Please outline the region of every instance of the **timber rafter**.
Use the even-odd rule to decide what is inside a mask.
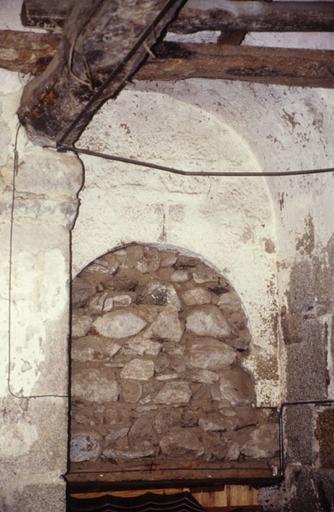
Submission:
[[[76,3],[65,25],[62,39],[51,62],[42,74],[27,84],[24,90],[18,114],[20,120],[33,140],[39,143],[74,143],[93,115],[107,99],[116,95],[123,87],[128,79],[138,68],[155,42],[156,42],[185,0],[125,0],[114,2],[107,0],[82,0]]]

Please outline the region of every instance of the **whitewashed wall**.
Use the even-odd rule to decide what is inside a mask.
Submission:
[[[286,393],[283,376],[290,357],[280,340],[277,316],[285,302],[297,264],[310,263],[313,269],[317,258],[331,276],[331,248],[334,205],[332,176],[288,178],[198,178],[180,177],[84,157],[85,181],[80,197],[81,204],[72,239],[73,276],[97,256],[121,244],[133,241],[176,247],[201,257],[227,276],[240,295],[248,316],[253,337],[253,349],[249,364],[256,374],[258,402],[276,404]],[[66,470],[68,293],[70,249],[69,233],[76,211],[76,196],[81,186],[81,167],[75,157],[43,150],[28,144],[22,130],[19,137],[19,166],[13,228],[12,260],[10,265],[10,253],[13,164],[13,146],[17,121],[15,115],[22,89],[22,81],[16,74],[0,71],[0,243],[2,264],[0,268],[0,395],[2,418],[0,426],[0,456],[1,470],[0,510],[15,512],[21,509],[64,511],[64,484],[61,476]],[[94,119],[78,143],[95,149],[195,170],[280,170],[332,166],[334,158],[332,139],[334,95],[332,91],[301,89],[219,81],[190,80],[176,83],[138,83],[122,92],[116,102],[108,102]],[[21,1],[4,2],[0,6],[1,28],[20,28],[18,13]],[[328,349],[329,389],[333,397],[333,362]],[[12,271],[11,322],[9,326],[9,283],[10,267]],[[9,383],[9,327],[11,338],[11,378]],[[327,309],[322,323],[330,324],[331,312]],[[48,508],[41,504],[48,495]],[[322,41],[329,45],[325,34]]]

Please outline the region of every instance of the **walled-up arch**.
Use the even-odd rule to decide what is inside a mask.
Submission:
[[[71,410],[71,470],[80,471],[102,467],[117,474],[122,471],[129,474],[123,478],[132,480],[131,470],[150,471],[153,464],[159,470],[172,465],[183,474],[190,463],[195,479],[197,470],[202,478],[211,467],[219,469],[223,463],[250,461],[273,464],[278,447],[276,416],[270,410],[257,408],[253,374],[245,368],[251,349],[251,336],[240,298],[227,279],[199,258],[183,254],[179,251],[140,244],[130,244],[102,256],[84,268],[72,283]]]
[[[72,239],[74,276],[89,263],[114,247],[133,242],[155,244],[183,248],[189,253],[199,255],[227,277],[240,296],[249,320],[249,327],[253,340],[253,347],[246,366],[255,376],[256,404],[276,405],[280,398],[277,346],[278,334],[277,325],[275,228],[272,201],[264,178],[242,178],[192,177],[172,175],[119,163],[83,156],[85,171],[85,185],[80,195],[81,206]],[[262,170],[246,139],[215,114],[200,107],[200,100],[196,105],[161,92],[126,90],[116,100],[105,104],[82,136],[81,144],[109,153],[125,155],[192,170]]]

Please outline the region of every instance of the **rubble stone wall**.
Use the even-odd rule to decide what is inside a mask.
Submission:
[[[183,461],[186,455],[194,460],[216,461],[274,457],[277,448],[276,421],[270,410],[255,408],[255,390],[253,376],[242,367],[251,350],[251,338],[247,325],[247,320],[238,295],[225,278],[197,258],[186,256],[172,250],[160,250],[155,247],[132,244],[97,259],[82,271],[74,280],[72,290],[72,416],[71,461],[77,463],[102,459],[122,464],[143,459],[165,462],[172,459]]]

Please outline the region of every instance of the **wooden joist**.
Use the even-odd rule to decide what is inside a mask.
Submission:
[[[334,2],[300,2],[292,1],[284,2],[280,1],[270,2],[258,0],[206,0],[201,2],[189,0],[180,13],[177,19],[171,26],[170,31],[189,33],[204,30],[233,31],[334,31]],[[43,0],[24,0],[21,17],[24,25],[48,28],[60,28],[73,7],[75,0],[57,0],[57,2],[50,2]]]
[[[162,43],[155,51],[157,58],[149,60],[134,77],[140,80],[181,80],[191,78],[201,78],[235,80],[295,86],[334,88],[334,51],[254,47],[227,45]]]
[[[73,143],[105,100],[116,95],[122,88],[128,79],[138,68],[146,56],[149,48],[154,44],[185,0],[125,0],[115,3],[108,0],[82,0],[76,3],[64,27],[63,36],[52,61],[42,74],[30,82],[24,89],[18,114],[20,120],[33,140],[39,143]]]
[[[139,80],[180,80],[190,78],[202,78],[239,80],[296,86],[325,87],[334,88],[334,51],[247,47],[245,46],[197,44],[190,45],[170,43],[161,43],[154,50],[157,59],[149,59],[133,77]],[[50,34],[35,34],[23,32],[13,32],[5,31],[0,33],[0,67],[16,71],[27,72],[35,74],[41,73],[55,53],[61,37]]]

